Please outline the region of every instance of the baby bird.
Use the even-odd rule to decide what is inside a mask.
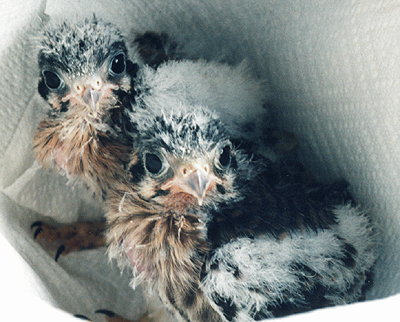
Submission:
[[[65,175],[72,181],[85,186],[90,189],[96,199],[102,203],[110,186],[124,174],[124,166],[127,162],[128,148],[130,144],[125,112],[130,109],[135,99],[135,81],[141,60],[132,54],[130,59],[122,33],[113,25],[94,18],[87,19],[81,24],[74,25],[66,23],[46,28],[40,41],[38,59],[39,75],[38,92],[48,104],[47,116],[40,122],[34,136],[33,146],[36,159],[42,166],[59,172]],[[30,226],[35,229],[34,236],[54,242],[61,240],[63,243],[57,251],[56,258],[73,250],[104,246],[104,224],[100,222],[79,223],[58,228],[38,220]]]
[[[113,25],[93,18],[80,25],[70,25],[66,23],[44,32],[40,46],[38,61],[40,76],[38,87],[39,94],[45,99],[49,106],[47,117],[40,123],[34,136],[34,150],[37,161],[48,168],[55,168],[71,178],[83,181],[101,197],[107,189],[109,184],[121,175],[125,161],[127,143],[126,126],[123,115],[134,101],[134,83],[139,64],[128,59],[128,53],[122,33]]]
[[[142,283],[157,293],[170,311],[181,321],[254,321],[334,305],[354,302],[362,297],[374,261],[372,228],[368,218],[352,202],[345,183],[340,182],[325,186],[317,183],[302,166],[295,162],[283,161],[274,163],[262,157],[255,157],[242,150],[216,114],[201,107],[181,106],[180,112],[150,113],[134,113],[132,121],[138,130],[129,167],[128,178],[120,183],[109,195],[107,216],[109,255],[124,265],[132,266],[134,272],[133,285]]]
[[[232,136],[251,138],[258,140],[262,135],[261,126],[264,122],[266,111],[264,105],[267,96],[262,82],[250,76],[247,67],[243,64],[235,67],[222,64],[202,61],[176,60],[179,56],[175,52],[176,44],[163,33],[146,32],[142,34],[135,34],[135,41],[128,47],[125,39],[116,26],[94,18],[77,25],[65,23],[47,28],[43,34],[38,57],[39,73],[38,91],[48,104],[49,108],[46,118],[41,121],[34,136],[34,150],[37,161],[46,168],[55,170],[67,176],[70,180],[89,187],[99,202],[106,198],[107,191],[124,175],[124,169],[129,160],[129,152],[132,147],[132,134],[139,131],[127,120],[126,111],[139,112],[144,108],[155,114],[164,106],[176,106],[170,102],[182,102],[209,104],[216,108],[232,128]],[[59,229],[40,221],[32,224],[35,231],[34,236],[54,241],[68,239],[57,251],[56,259],[74,249],[98,247],[103,241],[89,239],[85,236],[102,235],[103,227],[101,223],[79,223]]]

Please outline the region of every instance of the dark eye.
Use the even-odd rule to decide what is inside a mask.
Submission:
[[[222,147],[219,158],[219,163],[222,167],[226,168],[225,167],[229,166],[229,165],[231,161],[231,149],[230,145],[226,145],[223,149]]]
[[[47,87],[52,90],[56,90],[60,88],[61,88],[63,82],[62,81],[60,77],[55,73],[51,71],[44,71],[43,73],[44,81]]]
[[[125,61],[125,57],[123,53],[120,53],[114,57],[111,63],[110,69],[113,74],[118,75],[124,72],[126,67]]]
[[[146,170],[152,174],[156,175],[161,173],[164,167],[163,168],[163,163],[159,156],[155,154],[150,153],[146,153],[144,163]]]

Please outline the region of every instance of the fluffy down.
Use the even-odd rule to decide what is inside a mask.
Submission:
[[[267,120],[267,112],[265,105],[271,93],[263,82],[252,76],[249,67],[245,62],[235,66],[212,62],[180,60],[182,61],[170,61],[161,65],[155,70],[149,67],[143,69],[139,74],[140,80],[135,88],[138,95],[136,99],[139,105],[146,107],[151,111],[157,111],[175,106],[175,112],[180,109],[180,105],[199,105],[208,106],[218,113],[221,119],[230,129],[233,137],[257,140],[262,136]]]
[[[368,277],[365,273],[370,270],[375,260],[372,250],[374,242],[371,234],[372,230],[368,218],[355,207],[349,205],[337,206],[334,212],[337,223],[328,230],[320,230],[296,231],[280,239],[266,235],[253,238],[239,238],[215,250],[207,266],[207,273],[202,282],[202,290],[215,302],[225,301],[222,312],[231,321],[251,321],[288,314],[279,308],[302,311],[329,305],[338,305],[357,301],[361,296],[363,287]],[[237,316],[229,315],[234,311],[238,311]],[[315,298],[307,298],[308,293]],[[317,289],[321,291],[321,296],[317,293]]]
[[[230,140],[230,134],[215,112],[209,112],[205,107],[177,104],[178,112],[173,107],[157,114],[147,110],[137,110],[131,121],[138,129],[126,180],[116,187],[109,196],[107,212],[109,256],[132,267],[134,272],[133,284],[145,282],[175,315],[186,321],[196,322],[254,321],[291,314],[328,306],[354,302],[362,298],[364,285],[368,284],[369,273],[374,262],[372,230],[366,216],[354,206],[345,182],[336,182],[329,185],[320,184],[298,161],[282,160],[276,163],[240,149],[245,144]]]

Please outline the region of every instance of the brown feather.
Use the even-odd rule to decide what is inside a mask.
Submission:
[[[128,147],[127,143],[122,140],[114,139],[102,132],[97,130],[94,125],[82,118],[68,117],[64,120],[59,118],[53,119],[46,119],[40,122],[34,137],[34,150],[37,160],[48,169],[53,168],[60,169],[72,178],[82,180],[94,189],[96,193],[102,194],[102,191],[107,190],[111,184],[120,178],[124,175],[123,165],[127,163]]]
[[[122,183],[110,197],[108,220],[109,230],[107,234],[107,240],[110,252],[125,253],[129,262],[134,266],[139,275],[139,280],[146,279],[153,287],[157,289],[161,297],[175,307],[181,315],[191,321],[222,321],[221,317],[213,308],[211,304],[200,289],[200,274],[206,254],[210,251],[210,246],[206,239],[206,233],[204,225],[197,216],[188,212],[181,212],[172,205],[168,207],[155,204],[150,204],[140,199],[136,193],[124,193],[128,191],[132,191],[132,187]]]

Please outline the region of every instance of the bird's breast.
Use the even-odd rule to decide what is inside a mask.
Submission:
[[[38,161],[47,168],[53,168],[60,170],[68,176],[74,179],[79,179],[90,184],[93,188],[102,190],[105,186],[109,186],[113,181],[123,176],[123,165],[128,155],[127,151],[128,147],[124,144],[123,140],[112,139],[107,135],[101,132],[97,131],[93,125],[81,119],[72,118],[65,120],[45,120],[40,123],[34,137],[34,150]]]

